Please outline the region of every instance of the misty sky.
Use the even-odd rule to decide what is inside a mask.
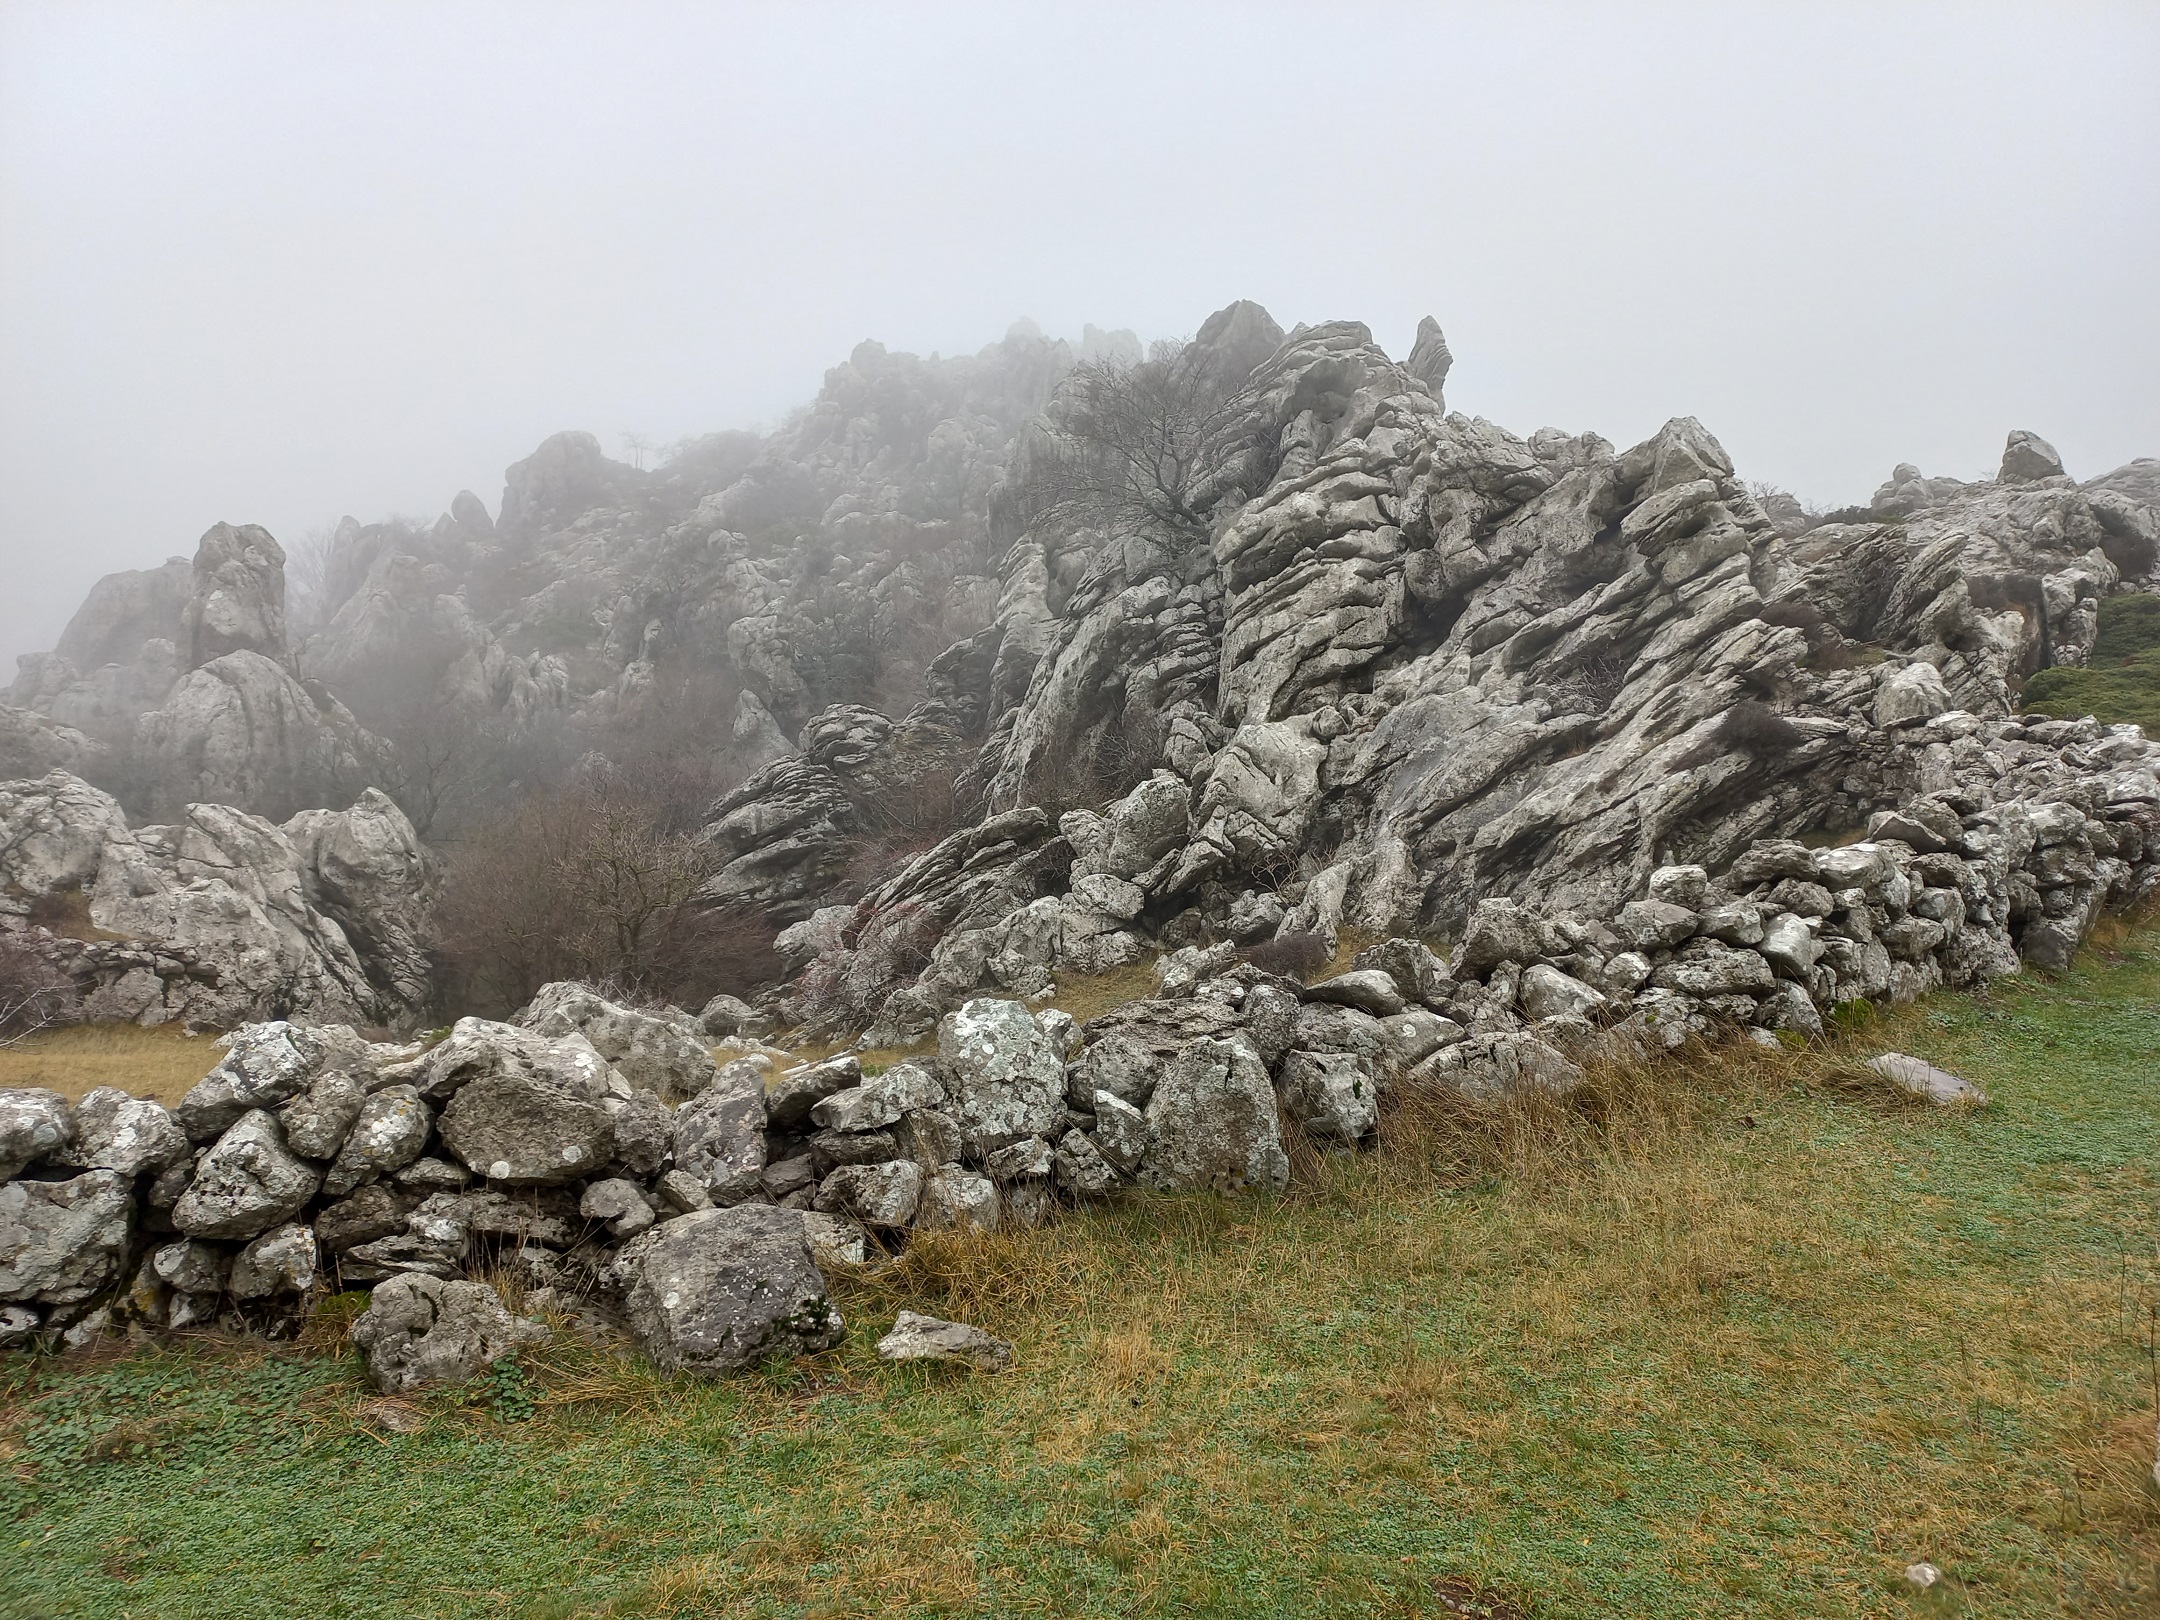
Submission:
[[[776,421],[864,336],[918,352],[978,349],[1023,314],[1057,335],[1094,324],[1182,336],[1233,297],[1259,299],[1284,323],[1356,317],[1399,358],[1422,314],[1438,316],[1457,356],[1449,404],[1526,432],[1548,423],[1633,443],[1676,413],[1700,416],[1749,475],[1831,505],[1864,498],[1898,460],[1965,477],[1991,474],[2008,428],[2035,428],[2085,477],[2160,446],[2160,5],[1250,6],[862,6],[99,4],[0,0],[0,681],[16,653],[48,645],[96,575],[188,553],[212,521],[261,522],[288,541],[345,513],[435,515],[462,486],[497,506],[503,467],[561,427],[659,438]]]

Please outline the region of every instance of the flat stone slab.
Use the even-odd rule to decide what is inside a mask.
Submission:
[[[902,1310],[898,1315],[893,1330],[877,1342],[876,1350],[882,1360],[893,1361],[935,1360],[967,1366],[979,1371],[996,1372],[1010,1369],[1015,1352],[1012,1344],[975,1327]]]
[[[1937,1106],[1985,1106],[1988,1100],[1984,1090],[1967,1080],[1904,1053],[1883,1053],[1866,1061],[1866,1066],[1908,1094]]]

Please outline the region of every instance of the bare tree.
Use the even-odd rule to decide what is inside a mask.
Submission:
[[[625,431],[620,436],[621,442],[631,457],[633,465],[641,470],[645,469],[645,457],[656,448],[656,443],[649,435],[634,431]]]
[[[319,629],[328,621],[328,591],[331,561],[336,532],[335,526],[319,525],[285,548],[288,628],[296,640]]]
[[[1069,375],[1053,408],[1053,434],[1028,468],[1026,496],[1033,516],[1056,515],[1107,527],[1132,525],[1195,541],[1206,536],[1209,513],[1199,505],[1209,447],[1250,401],[1242,380],[1226,378],[1207,354],[1191,345],[1157,344],[1147,359],[1134,364],[1091,360]]]
[[[663,972],[662,953],[680,934],[696,892],[710,871],[711,859],[692,833],[669,829],[665,792],[599,760],[567,789],[535,795],[481,824],[450,853],[448,877],[436,917],[438,947],[460,998],[496,1011],[517,1007],[551,979],[578,978],[641,993],[653,988],[679,989]]]

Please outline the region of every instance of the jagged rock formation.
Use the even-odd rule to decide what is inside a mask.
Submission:
[[[1951,711],[2006,717],[2022,673],[2086,656],[2103,594],[2154,583],[2156,512],[2108,480],[2077,486],[2031,435],[2014,436],[2003,480],[1971,486],[1902,476],[1876,498],[1880,519],[1784,534],[1751,497],[1713,437],[1685,418],[1630,451],[1546,429],[1526,440],[1441,407],[1444,340],[1421,332],[1416,370],[1390,362],[1360,325],[1340,323],[1293,333],[1239,377],[1237,408],[1195,463],[1184,504],[1209,514],[1204,535],[1136,521],[1111,532],[1053,515],[1013,534],[983,702],[991,735],[971,771],[988,817],[845,910],[817,913],[795,937],[815,955],[788,1009],[822,1026],[907,1039],[977,987],[1036,991],[1058,970],[1089,971],[1189,937],[1250,938],[1258,916],[1284,931],[1459,931],[1477,900],[1498,895],[1594,912],[1614,910],[1669,860],[1722,869],[1763,837],[1840,832],[1952,782],[1942,737],[1914,725]],[[1179,363],[1236,369],[1220,317]],[[1958,781],[1981,811],[2005,791],[1983,769]],[[1004,507],[1025,514],[1028,466],[1018,464]],[[1238,311],[1239,337],[1265,333],[1264,315]],[[1046,805],[1063,819],[1007,820]]]
[[[36,943],[82,989],[84,1017],[219,1027],[287,1014],[370,1025],[406,1025],[430,1007],[434,998],[423,937],[434,872],[403,813],[381,793],[369,789],[348,811],[305,811],[281,827],[224,805],[193,804],[177,824],[131,828],[112,796],[58,770],[38,780],[0,783],[0,923]]]
[[[649,471],[609,459],[590,434],[560,433],[509,470],[498,520],[467,491],[433,527],[341,525],[296,648],[284,630],[283,557],[260,529],[214,528],[192,563],[102,581],[52,654],[25,661],[0,737],[25,774],[67,768],[164,822],[206,798],[280,819],[392,775],[373,727],[454,760],[471,726],[602,750],[659,712],[697,716],[729,782],[706,821],[707,904],[773,924],[800,975],[774,1010],[827,1033],[916,1038],[979,989],[1025,992],[1187,944],[1350,929],[1454,936],[1486,897],[1609,912],[1673,860],[1719,872],[1764,837],[1841,834],[1952,784],[1983,812],[2006,793],[1930,729],[1945,713],[2006,720],[2026,673],[2086,657],[2105,595],[2155,586],[2160,480],[2146,460],[2080,485],[2042,439],[2013,433],[1997,479],[1967,484],[1900,467],[1869,506],[1814,523],[1790,500],[1763,507],[1701,424],[1681,418],[1633,449],[1547,428],[1525,438],[1445,407],[1452,352],[1430,319],[1398,365],[1354,322],[1284,332],[1257,304],[1235,303],[1160,366],[1125,335],[1093,333],[1076,350],[1023,326],[974,357],[926,360],[860,345],[803,416],[773,435],[715,434]],[[1105,438],[1104,358],[1132,367],[1169,436],[1132,500],[1088,499],[1087,476],[1125,454]]]

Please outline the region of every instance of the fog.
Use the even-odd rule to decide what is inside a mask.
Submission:
[[[921,352],[977,349],[1025,315],[1055,335],[1093,324],[1180,336],[1234,297],[1259,299],[1283,322],[1360,318],[1399,357],[1421,314],[1437,315],[1457,356],[1449,403],[1524,432],[1548,423],[1632,443],[1676,413],[1701,417],[1750,475],[1831,505],[1864,498],[1899,460],[1967,478],[1991,473],[2008,428],[2041,431],[2081,477],[2159,449],[2160,9],[2150,6],[1135,7],[677,8],[656,5],[144,6],[15,3],[0,10],[0,665],[50,641],[96,575],[186,552],[212,521],[260,522],[290,540],[345,513],[434,515],[464,486],[496,505],[504,466],[562,427],[655,438],[776,421],[863,337]]]

